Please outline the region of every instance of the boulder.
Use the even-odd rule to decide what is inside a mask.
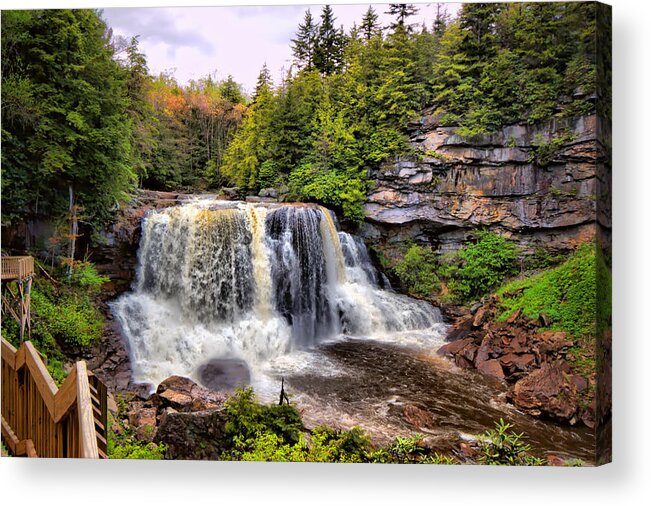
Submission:
[[[529,354],[517,355],[513,353],[509,353],[504,355],[499,358],[501,365],[512,371],[510,372],[520,371],[524,371],[528,370],[531,366],[535,364],[535,358],[533,354]]]
[[[545,362],[541,367],[517,382],[514,387],[511,396],[516,407],[535,416],[541,415],[564,421],[570,421],[576,412],[578,399],[575,386],[566,376],[559,367]]]
[[[222,187],[222,193],[225,199],[230,200],[236,200],[240,199],[241,191],[242,190],[238,187],[232,187],[228,188],[224,187],[223,189]]]
[[[451,341],[456,341],[467,337],[472,330],[473,321],[474,319],[472,315],[465,315],[456,319],[454,323],[446,336],[446,340]]]
[[[482,306],[475,312],[472,324],[473,327],[477,328],[483,325],[487,318],[487,314],[489,310],[489,306],[487,305]]]
[[[515,311],[507,318],[506,323],[508,323],[510,324],[515,322],[519,317],[522,311],[522,308],[519,308]]]
[[[143,407],[129,413],[128,417],[130,426],[136,430],[136,439],[143,441],[152,441],[155,436],[157,421],[157,411],[155,407]]]
[[[567,339],[567,333],[558,331],[545,331],[538,334],[537,337],[539,343],[537,347],[540,354],[550,354],[557,353],[572,346],[572,342]]]
[[[448,343],[440,347],[437,352],[439,355],[448,356],[452,356],[456,355],[467,346],[475,342],[472,338],[466,338],[462,339]]]
[[[278,198],[278,191],[274,188],[264,188],[259,191],[258,196],[260,197],[264,197],[276,199]]]
[[[223,409],[203,411],[189,413],[175,412],[171,411],[166,413],[162,419],[154,440],[157,443],[163,443],[167,445],[166,458],[177,460],[219,460],[225,449],[225,427],[227,420],[227,416]]]
[[[158,387],[156,393],[152,397],[152,402],[161,408],[170,407],[182,412],[216,409],[222,406],[227,397],[227,393],[214,391],[201,386],[188,378],[177,376],[173,376],[163,381]]]
[[[213,390],[226,391],[232,392],[238,387],[242,387],[250,384],[250,373],[248,365],[244,360],[232,358],[222,358],[218,359],[213,359],[199,367],[198,373],[201,383],[205,386]]]
[[[477,370],[483,374],[500,380],[504,380],[505,376],[501,365],[499,360],[495,359],[491,359],[484,361],[480,362],[477,366]]]
[[[542,312],[539,316],[539,323],[541,327],[549,327],[552,323],[552,318],[547,315],[543,313]]]
[[[434,420],[432,415],[428,412],[414,405],[408,404],[403,408],[403,415],[407,422],[419,429],[430,429],[434,427]]]

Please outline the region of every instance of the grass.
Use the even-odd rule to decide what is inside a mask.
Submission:
[[[597,333],[610,325],[611,317],[611,274],[601,253],[593,243],[586,243],[579,247],[564,263],[528,278],[508,283],[496,292],[500,298],[501,313],[497,319],[504,320],[516,310],[521,309],[523,315],[536,320],[543,313],[552,319],[550,330],[565,331],[574,344],[568,354],[575,371],[585,376],[591,375],[595,370],[595,338]]]

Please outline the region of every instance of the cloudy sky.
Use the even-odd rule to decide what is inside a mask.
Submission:
[[[172,72],[179,82],[183,83],[212,74],[221,79],[231,75],[249,91],[253,89],[260,68],[266,62],[272,72],[274,80],[279,81],[284,68],[288,68],[291,61],[290,39],[294,37],[298,24],[302,21],[305,10],[309,7],[314,17],[318,17],[323,5],[294,5],[279,6],[185,7],[104,8],[103,17],[116,34],[127,37],[139,35],[140,48],[146,55],[151,73]],[[359,22],[367,9],[367,5],[332,5],[338,23],[346,29]],[[412,18],[414,23],[420,24],[424,21],[430,26],[436,11],[436,3],[418,4],[421,12]],[[391,17],[383,13],[388,9],[388,4],[375,4],[375,8],[383,25],[388,25]],[[449,3],[445,6],[450,13],[456,13],[459,4]]]

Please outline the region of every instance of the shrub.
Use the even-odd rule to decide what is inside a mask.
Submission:
[[[526,317],[537,319],[542,312],[552,319],[551,329],[566,331],[576,339],[594,335],[596,328],[597,310],[605,326],[610,319],[610,291],[611,281],[610,274],[601,256],[597,256],[594,243],[581,245],[563,264],[533,277],[509,283],[497,292],[501,297],[500,304],[503,310],[499,318],[503,319],[519,308]],[[601,277],[597,284],[597,276]]]
[[[508,432],[514,425],[506,423],[501,418],[495,425],[495,429],[487,431],[479,436],[481,453],[480,462],[489,465],[514,465],[537,466],[545,465],[545,461],[542,459],[529,454],[531,447],[522,440],[526,437],[522,433],[518,434],[513,431]]]
[[[32,292],[32,335],[34,339],[43,343],[57,342],[67,346],[86,348],[96,343],[100,338],[104,322],[100,313],[92,304],[90,298],[86,295],[80,295],[76,293],[62,293],[58,297],[48,296],[47,293],[35,288]]]
[[[275,440],[280,446],[287,445],[294,445],[300,442],[303,425],[298,412],[293,406],[285,405],[264,405],[256,402],[252,387],[237,390],[237,393],[226,402],[225,406],[228,419],[225,428],[226,435],[231,452],[230,458],[239,458],[243,454],[260,450],[259,444],[265,444],[265,451],[269,450],[268,445]],[[262,443],[256,440],[263,434],[273,434],[275,438],[267,438]]]
[[[280,437],[271,432],[259,433],[255,439],[251,441],[249,448],[243,451],[240,456],[240,460],[253,461],[299,462],[367,462],[371,446],[369,437],[359,428],[354,428],[349,431],[339,431],[326,427],[319,427],[313,431],[309,443],[305,435],[301,434],[298,442],[294,444],[285,444]]]
[[[517,273],[517,248],[513,243],[494,233],[481,231],[475,244],[469,244],[457,253],[461,265],[453,274],[453,279],[450,284],[450,288],[463,300],[471,300],[487,293],[498,285],[508,276]]]
[[[145,442],[138,441],[129,427],[121,426],[118,421],[109,416],[109,428],[107,442],[107,454],[109,459],[128,459],[151,460],[159,460],[164,459],[165,452],[167,451],[167,446],[161,443]],[[114,430],[115,426],[119,426],[118,431]]]
[[[94,264],[86,260],[76,263],[72,271],[72,275],[70,281],[72,285],[87,289],[87,293],[93,295],[97,294],[103,284],[108,282],[110,278],[98,274]]]
[[[363,205],[365,201],[368,182],[363,174],[352,171],[346,172],[338,172],[334,170],[323,171],[318,169],[314,164],[304,163],[290,174],[288,183],[289,191],[288,197],[295,200],[313,202],[328,206],[342,212],[343,218],[354,223],[361,223],[365,217]]]
[[[397,264],[393,269],[396,274],[404,284],[410,293],[422,296],[428,296],[440,290],[440,280],[436,273],[437,265],[437,259],[435,253],[429,248],[416,245],[411,245],[407,251],[402,261]]]

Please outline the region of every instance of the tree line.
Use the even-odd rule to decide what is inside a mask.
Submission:
[[[176,190],[216,189],[231,184],[249,193],[271,186],[279,188],[286,199],[321,202],[338,210],[347,219],[360,222],[369,185],[368,170],[400,154],[411,154],[404,128],[427,107],[441,126],[456,126],[464,136],[484,133],[514,122],[532,123],[556,116],[575,116],[595,111],[596,89],[608,96],[609,76],[596,73],[610,53],[597,51],[598,5],[589,2],[464,4],[454,18],[439,3],[433,20],[422,25],[412,22],[419,9],[413,4],[388,4],[386,12],[393,20],[385,27],[372,6],[349,31],[338,25],[334,10],[326,4],[317,17],[308,9],[290,42],[294,61],[279,83],[274,83],[266,65],[261,69],[254,92],[248,98],[232,77],[219,81],[210,76],[180,86],[171,75],[151,76],[136,38],[126,42],[114,37],[97,10],[4,11],[2,18],[2,225],[25,219],[26,215],[45,211],[50,217],[66,214],[70,188],[89,223],[97,228],[136,187]]]
[[[395,156],[410,153],[404,127],[425,108],[430,107],[440,125],[459,127],[458,133],[470,136],[487,132],[515,122],[534,123],[555,116],[575,116],[592,112],[595,107],[597,5],[590,3],[495,3],[463,5],[456,18],[451,18],[440,3],[431,24],[411,23],[419,8],[411,4],[389,4],[387,12],[393,19],[389,26],[381,26],[376,10],[370,6],[361,20],[347,32],[337,25],[332,7],[324,6],[317,20],[308,8],[292,42],[294,64],[281,83],[273,87],[266,67],[261,72],[254,96],[242,126],[227,149],[221,171],[231,182],[251,192],[266,186],[281,186],[289,199],[320,202],[336,209],[353,222],[363,219],[363,204],[369,185],[368,170]]]

